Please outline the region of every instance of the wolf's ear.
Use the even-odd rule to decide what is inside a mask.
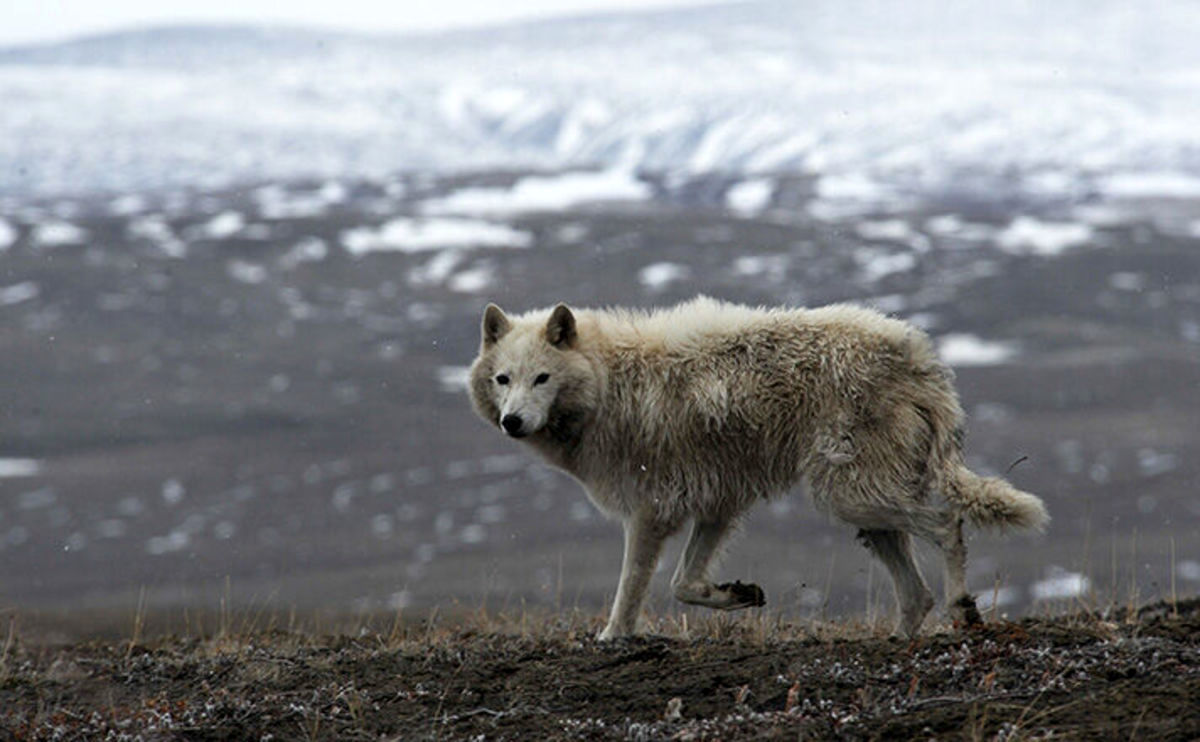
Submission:
[[[488,346],[494,344],[511,329],[511,322],[502,310],[496,304],[488,303],[483,316],[481,330],[483,345]]]
[[[568,348],[574,345],[576,338],[576,323],[574,315],[565,304],[560,303],[553,310],[546,327],[546,339],[552,345],[559,348]]]

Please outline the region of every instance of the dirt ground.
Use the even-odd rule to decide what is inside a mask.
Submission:
[[[0,664],[0,735],[5,739],[405,739],[737,740],[742,739],[1123,739],[1186,740],[1200,737],[1200,599],[1173,605],[1158,604],[1128,616],[1077,615],[992,623],[965,632],[946,627],[912,642],[878,636],[866,628],[831,624],[798,626],[756,616],[713,618],[693,625],[659,622],[650,636],[604,644],[594,641],[595,619],[572,614],[531,622],[529,618],[365,627],[352,636],[320,636],[298,631],[136,641],[100,641],[64,646],[27,645],[10,633]]]

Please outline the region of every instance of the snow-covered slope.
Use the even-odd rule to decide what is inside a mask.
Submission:
[[[186,185],[213,186],[239,180],[298,176],[374,175],[417,168],[601,164],[673,171],[808,171],[871,188],[1004,190],[1067,198],[1105,186],[1113,173],[1142,182],[1195,185],[1186,175],[1200,172],[1200,6],[1185,0],[995,3],[986,1],[885,3],[873,0],[764,0],[723,6],[554,21],[435,35],[384,37],[292,29],[172,28],[107,35],[54,46],[0,50],[0,191],[44,193]]]

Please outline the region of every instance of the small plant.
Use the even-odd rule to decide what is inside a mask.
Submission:
[[[10,673],[10,664],[12,655],[16,641],[16,629],[17,617],[13,615],[9,617],[7,634],[0,652],[0,686],[7,680]]]

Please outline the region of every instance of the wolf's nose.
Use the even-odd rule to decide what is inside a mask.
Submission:
[[[513,414],[506,414],[501,421],[501,425],[506,432],[511,435],[515,435],[519,433],[523,424],[523,420],[520,416]]]

